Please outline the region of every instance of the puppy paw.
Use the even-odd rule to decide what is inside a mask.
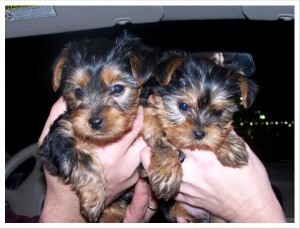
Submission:
[[[155,194],[158,199],[169,200],[172,196],[178,192],[181,181],[182,175],[182,168],[179,160],[177,154],[173,156],[162,158],[152,157],[151,162],[149,169],[149,182],[151,187]]]
[[[246,150],[246,145],[243,139],[237,136],[231,135],[227,137],[227,138],[223,145],[220,148],[217,153],[217,157],[218,159],[223,165],[231,167],[239,167],[245,165],[247,165],[249,156]]]
[[[98,222],[100,214],[103,209],[104,205],[103,202],[99,203],[100,202],[90,201],[89,202],[83,203],[81,206],[81,212],[89,222],[94,223]]]
[[[113,203],[113,204],[105,208],[104,209],[100,217],[99,222],[100,223],[122,223],[124,219],[127,205],[124,205],[120,204],[120,205]]]
[[[86,184],[85,188],[81,187],[78,191],[78,186],[76,191],[80,201],[80,207],[81,213],[89,222],[93,223],[98,222],[101,212],[103,211],[105,198],[104,194],[104,190],[97,188],[97,185],[91,183],[91,185]]]

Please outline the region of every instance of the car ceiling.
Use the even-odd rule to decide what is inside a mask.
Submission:
[[[294,16],[294,6],[193,6],[132,6],[122,6],[53,6],[56,16],[26,20],[5,21],[5,38],[14,38],[30,36],[51,34],[65,32],[77,31],[101,28],[110,27],[120,24],[131,23],[135,24],[146,23],[153,23],[161,21],[188,20],[214,20],[225,19],[276,20],[280,19],[285,20],[293,20]]]

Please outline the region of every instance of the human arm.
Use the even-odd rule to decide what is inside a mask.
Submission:
[[[229,222],[256,222],[285,222],[284,214],[280,205],[272,189],[266,170],[262,163],[247,145],[247,150],[249,154],[249,161],[247,165],[240,168],[225,167],[218,161],[214,153],[207,151],[201,151],[197,150],[193,151],[187,150],[182,150],[186,155],[186,160],[182,163],[183,173],[183,177],[179,192],[175,199],[198,208],[202,208],[223,219]],[[150,161],[150,156],[148,151],[144,150],[142,153],[142,159],[143,165],[147,168]]]
[[[148,212],[147,208],[150,203],[154,201],[149,195],[147,184],[141,184],[137,181],[139,176],[137,171],[140,161],[140,152],[147,146],[141,138],[136,139],[142,126],[143,120],[143,110],[139,107],[138,115],[131,130],[122,138],[118,142],[112,143],[104,147],[98,149],[99,157],[106,171],[107,186],[106,189],[106,205],[110,204],[115,199],[125,190],[137,183],[135,194],[134,195],[133,200],[139,200],[132,203],[128,208],[125,218],[127,222],[140,222],[149,220],[153,213]],[[80,213],[79,200],[76,194],[71,188],[56,177],[53,176],[44,169],[47,186],[47,191],[44,206],[40,218],[40,222],[85,222],[85,220]],[[61,97],[53,106],[39,140],[39,146],[47,134],[53,121],[66,110],[65,103]],[[137,211],[135,210],[139,207],[144,209],[144,218],[140,217],[143,213],[140,209]],[[109,157],[104,156],[109,154]]]

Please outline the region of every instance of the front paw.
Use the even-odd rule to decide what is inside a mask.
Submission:
[[[179,162],[178,157],[175,153],[174,155],[167,158],[161,158],[154,156],[152,156],[150,165],[149,170],[149,179],[150,185],[155,194],[158,199],[169,200],[172,196],[178,192],[180,185],[182,177],[182,169],[180,161]]]
[[[229,135],[224,143],[217,152],[217,157],[218,159],[223,165],[231,167],[239,167],[243,165],[247,165],[249,156],[246,150],[246,145],[243,139],[239,137],[234,135]]]
[[[81,212],[86,218],[89,222],[94,223],[98,222],[99,218],[100,215],[104,207],[104,201],[94,200],[93,200],[91,196],[89,198],[84,200],[82,198],[81,201]]]
[[[99,223],[122,223],[124,219],[125,215],[126,209],[128,205],[123,203],[124,204],[119,204],[113,203],[113,204],[105,208],[104,209],[99,220]]]

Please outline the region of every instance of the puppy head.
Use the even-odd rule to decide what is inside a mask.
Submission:
[[[168,139],[175,145],[180,148],[188,148],[192,149],[199,148],[206,148],[216,150],[219,148],[227,134],[231,131],[233,114],[238,111],[241,101],[245,108],[249,107],[252,103],[255,97],[257,91],[257,87],[254,82],[229,68],[222,67],[207,59],[203,58],[193,58],[189,53],[169,52],[162,57],[162,60],[158,67],[158,71],[156,77],[161,84],[154,88],[154,96],[159,113],[159,118]]]
[[[81,138],[86,141],[92,141],[100,144],[113,141],[121,136],[130,129],[138,108],[141,86],[145,83],[152,73],[152,68],[151,61],[146,62],[145,59],[151,57],[145,53],[152,51],[142,44],[138,38],[134,38],[125,34],[122,38],[117,39],[115,43],[104,40],[96,40],[68,43],[59,56],[55,64],[54,69],[53,87],[55,91],[61,90],[64,98],[67,104],[67,110],[70,114],[74,133],[77,137]]]

